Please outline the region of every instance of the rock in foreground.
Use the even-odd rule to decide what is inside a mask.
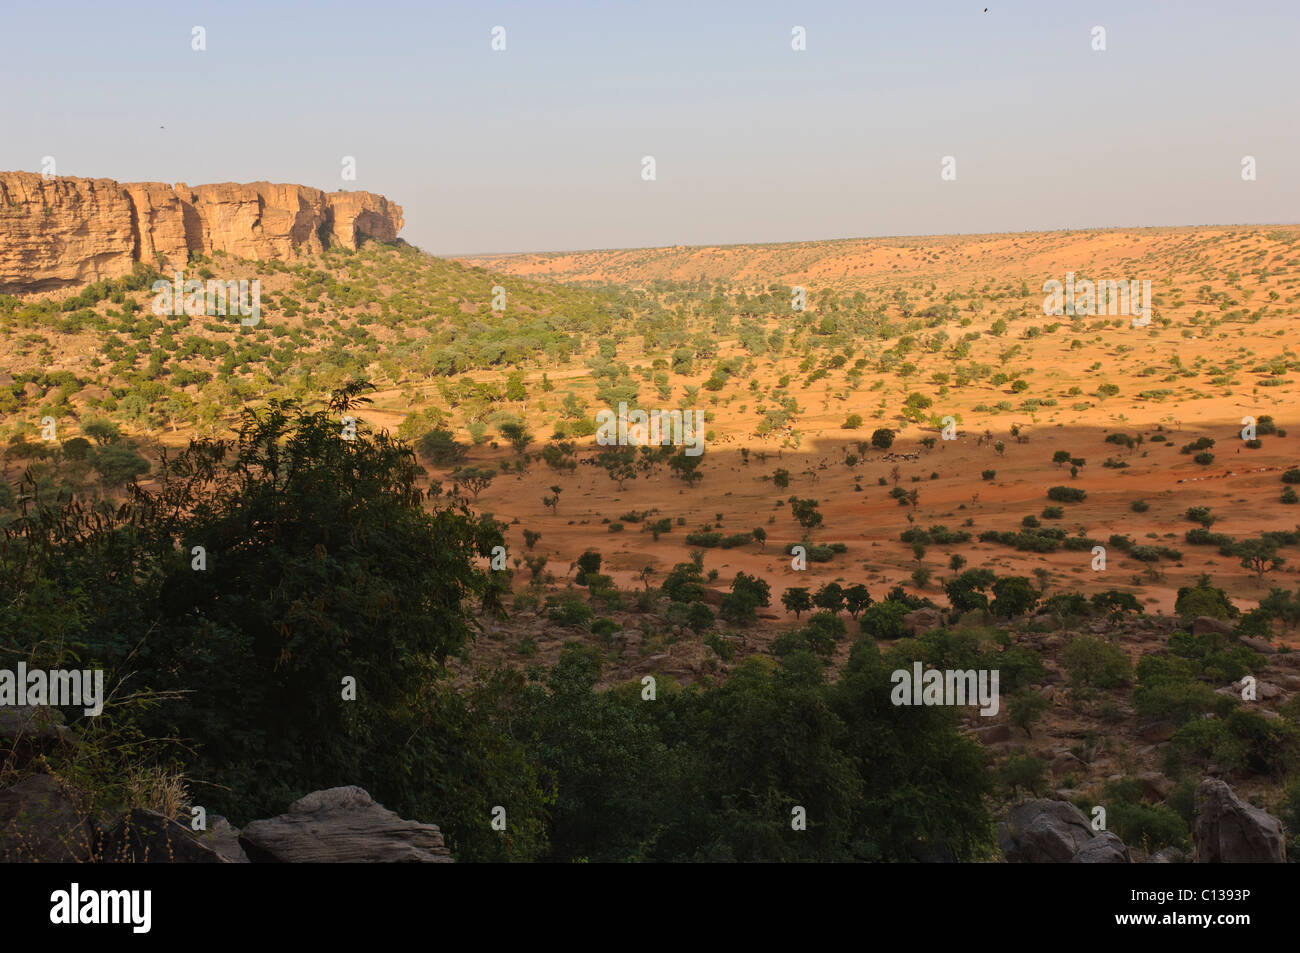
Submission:
[[[1011,809],[998,828],[998,840],[1007,861],[1013,863],[1132,863],[1132,858],[1127,848],[1114,833],[1093,830],[1086,816],[1075,806],[1065,801],[1038,799],[1025,802]]]
[[[1196,813],[1193,829],[1196,863],[1284,863],[1286,859],[1285,846],[1281,822],[1271,815],[1240,800],[1225,782],[1210,777],[1201,781],[1195,792]]]
[[[438,826],[403,819],[375,802],[367,792],[357,786],[345,786],[311,793],[293,803],[287,814],[247,824],[239,840],[251,862],[327,862],[331,863],[364,862],[406,862],[425,863],[452,862]]]

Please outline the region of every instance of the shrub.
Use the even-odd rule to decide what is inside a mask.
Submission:
[[[1107,689],[1115,688],[1129,680],[1132,672],[1130,661],[1122,650],[1104,640],[1090,637],[1076,637],[1063,651],[1061,657],[1072,687],[1088,689],[1094,688]]]
[[[903,620],[909,611],[907,605],[891,600],[886,600],[869,605],[861,614],[859,622],[862,632],[879,640],[892,640],[902,638],[908,634],[908,629]]]
[[[1065,486],[1053,486],[1047,492],[1048,498],[1056,502],[1082,502],[1086,497],[1086,491],[1078,488]]]

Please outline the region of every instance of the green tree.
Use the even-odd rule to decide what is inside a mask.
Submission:
[[[795,613],[797,620],[802,612],[810,610],[813,606],[812,598],[807,588],[801,587],[793,587],[785,590],[781,598],[782,604],[787,610]]]

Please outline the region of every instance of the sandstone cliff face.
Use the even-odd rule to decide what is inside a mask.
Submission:
[[[41,292],[80,285],[129,274],[137,261],[169,268],[184,264],[190,252],[222,252],[249,259],[285,258],[300,250],[314,252],[338,244],[355,250],[363,237],[392,242],[404,224],[401,207],[379,195],[366,192],[326,192],[305,186],[266,183],[188,186],[65,177],[46,178],[34,173],[0,172],[0,293]]]

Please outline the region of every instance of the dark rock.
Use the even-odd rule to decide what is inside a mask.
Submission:
[[[1197,635],[1214,633],[1230,635],[1235,631],[1234,626],[1229,622],[1206,616],[1200,616],[1195,619],[1192,625],[1192,634]]]
[[[1156,744],[1168,741],[1173,737],[1177,727],[1172,721],[1162,721],[1151,723],[1141,728],[1139,734],[1141,739],[1149,743]]]
[[[1143,772],[1138,775],[1137,779],[1140,785],[1143,797],[1152,802],[1163,801],[1172,789],[1173,783],[1167,777],[1157,772]]]
[[[1226,783],[1218,779],[1208,778],[1201,781],[1195,792],[1195,816],[1193,826],[1193,837],[1195,844],[1195,863],[1282,863],[1286,861],[1285,844],[1281,822],[1271,815],[1240,800]]]
[[[48,774],[38,774],[26,778],[0,792],[0,862],[37,862],[58,863],[86,861],[91,855],[90,832],[81,814],[62,790],[57,780]]]
[[[1000,743],[1011,740],[1011,731],[1008,725],[992,725],[975,729],[973,733],[985,745]]]
[[[98,855],[100,862],[113,863],[226,863],[231,861],[210,846],[202,843],[189,828],[161,814],[145,809],[132,809],[117,819],[100,833]]]
[[[311,793],[293,803],[287,813],[271,819],[255,821],[246,826],[238,839],[252,862],[452,862],[438,826],[403,819],[375,802],[365,790],[355,786],[345,786]]]
[[[1074,805],[1062,800],[1037,799],[1022,803],[1011,809],[998,827],[997,838],[1007,861],[1013,863],[1131,863],[1129,851],[1116,836],[1108,832],[1094,831],[1087,817]]]
[[[904,615],[903,622],[914,635],[922,634],[938,627],[941,623],[941,616],[938,610],[924,607],[908,613]]]
[[[1264,639],[1248,636],[1244,636],[1239,639],[1240,643],[1256,652],[1266,655],[1273,655],[1277,654],[1277,649],[1270,643]]]
[[[1071,863],[1132,863],[1131,853],[1118,836],[1108,831],[1097,832],[1096,837],[1084,844],[1070,860]]]
[[[1188,862],[1188,856],[1181,850],[1174,847],[1166,847],[1147,857],[1144,863],[1166,864],[1167,863],[1184,863]]]

